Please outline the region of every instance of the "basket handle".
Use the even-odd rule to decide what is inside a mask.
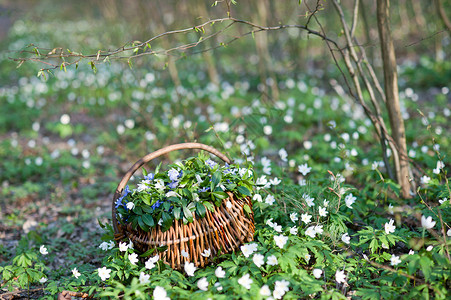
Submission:
[[[204,144],[198,143],[181,143],[168,146],[148,154],[136,162],[126,173],[120,182],[117,188],[113,197],[112,208],[112,214],[113,226],[115,234],[117,240],[122,238],[122,234],[119,229],[117,224],[115,203],[120,196],[127,183],[131,177],[140,167],[154,159],[158,157],[166,154],[173,151],[185,149],[199,149],[204,150],[213,154],[225,162],[230,164],[231,162],[229,158],[216,149],[210,146]]]

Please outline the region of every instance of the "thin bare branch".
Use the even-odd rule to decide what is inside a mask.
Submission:
[[[354,37],[355,33],[356,25],[357,27],[358,18],[359,4],[359,0],[355,0],[353,14],[353,19],[350,33],[351,37]]]

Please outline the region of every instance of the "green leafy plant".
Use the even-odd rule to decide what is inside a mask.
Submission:
[[[204,154],[199,154],[199,156],[190,158],[182,162],[170,165],[167,172],[161,171],[160,165],[156,168],[155,173],[148,173],[143,169],[144,179],[139,183],[137,188],[132,190],[127,186],[122,195],[115,203],[117,214],[121,223],[130,223],[135,230],[138,226],[145,232],[159,224],[164,232],[170,228],[174,220],[182,220],[185,224],[193,221],[195,217],[203,218],[208,210],[213,212],[215,208],[221,206],[229,197],[229,192],[240,198],[252,195],[254,184],[252,167],[242,168],[237,164],[227,165],[220,165],[210,159]],[[249,213],[251,208],[243,208]]]

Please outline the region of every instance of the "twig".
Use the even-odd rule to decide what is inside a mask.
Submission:
[[[353,20],[350,33],[351,37],[354,37],[356,27],[358,19],[359,1],[360,0],[355,0],[354,7],[353,16]]]

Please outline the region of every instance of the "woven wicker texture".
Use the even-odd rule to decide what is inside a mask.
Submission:
[[[143,253],[150,249],[167,246],[166,250],[160,253],[160,258],[167,263],[174,269],[182,270],[185,262],[193,262],[196,267],[203,267],[219,254],[229,253],[236,249],[242,244],[253,240],[253,235],[255,231],[253,213],[247,215],[243,208],[246,204],[252,209],[252,203],[250,198],[237,199],[232,193],[228,192],[229,198],[224,199],[220,207],[216,207],[214,212],[207,210],[206,217],[195,219],[192,223],[184,224],[176,219],[169,230],[162,232],[160,226],[153,227],[148,233],[139,228],[135,230],[130,224],[123,226],[117,222],[116,216],[115,203],[130,178],[141,166],[155,158],[175,150],[188,149],[200,149],[210,152],[229,164],[229,159],[217,150],[209,146],[197,143],[185,143],[166,147],[145,156],[133,165],[120,182],[113,198],[112,215],[116,242],[128,237],[134,244],[134,248]],[[211,252],[208,258],[202,255],[206,250]],[[181,251],[188,253],[186,258]],[[232,205],[226,206],[227,201]]]

